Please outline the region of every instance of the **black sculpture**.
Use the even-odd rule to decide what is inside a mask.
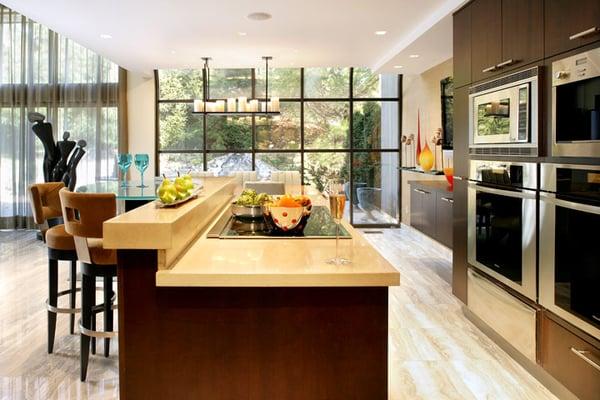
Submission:
[[[76,169],[81,159],[85,155],[86,151],[84,149],[87,144],[85,140],[79,140],[70,158],[66,167],[66,171],[62,177],[62,181],[69,190],[72,191],[75,189],[77,177],[76,173]]]
[[[58,148],[54,140],[52,126],[49,122],[44,122],[45,116],[37,112],[29,112],[28,117],[29,121],[34,124],[32,130],[42,143],[45,151],[44,156],[43,167],[44,181],[49,182],[53,181],[52,176],[52,172],[60,156]]]
[[[72,140],[69,140],[70,134],[69,132],[64,132],[63,136],[63,140],[57,142],[57,146],[60,154],[60,158],[56,164],[52,172],[52,181],[60,181],[64,175],[67,170],[68,157],[71,153],[76,145],[76,142]]]
[[[62,181],[72,192],[76,185],[76,169],[81,159],[86,153],[84,149],[87,144],[84,140],[79,140],[76,144],[74,140],[69,140],[70,133],[66,131],[63,135],[63,140],[55,143],[53,135],[52,125],[48,122],[44,122],[45,116],[37,112],[29,112],[28,117],[29,121],[34,124],[32,130],[42,143],[45,151],[43,165],[44,182],[55,182]]]

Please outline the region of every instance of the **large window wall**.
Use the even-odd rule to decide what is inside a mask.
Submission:
[[[281,116],[259,116],[237,117],[191,114],[193,99],[202,98],[202,70],[156,70],[157,98],[157,173],[169,175],[188,170],[211,171],[218,175],[227,175],[234,171],[256,170],[260,179],[269,179],[271,172],[277,170],[295,170],[301,173],[304,184],[312,184],[322,191],[330,179],[338,177],[348,182],[346,192],[350,199],[347,214],[348,219],[356,225],[394,225],[398,223],[400,109],[401,77],[397,75],[378,75],[365,68],[277,68],[269,70],[269,95],[281,97]],[[264,69],[210,69],[210,99],[223,99],[236,96],[261,97],[265,95]]]

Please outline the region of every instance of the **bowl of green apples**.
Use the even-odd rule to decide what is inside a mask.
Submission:
[[[157,190],[158,199],[156,200],[158,207],[172,207],[197,197],[200,190],[201,186],[194,183],[191,176],[188,174],[180,175],[178,172],[178,176],[173,180],[170,179],[163,175],[163,180]]]

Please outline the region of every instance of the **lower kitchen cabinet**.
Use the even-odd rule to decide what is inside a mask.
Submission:
[[[598,400],[600,396],[600,342],[584,334],[580,335],[573,333],[574,329],[567,329],[568,323],[545,311],[542,318],[541,353],[542,367],[551,375],[582,400]]]
[[[410,215],[411,226],[437,241],[452,249],[453,213],[453,201],[452,192],[445,181],[410,181],[409,183],[411,188]]]

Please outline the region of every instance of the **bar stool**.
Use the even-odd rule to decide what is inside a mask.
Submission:
[[[80,323],[81,339],[80,343],[81,349],[81,382],[86,380],[90,349],[90,339],[92,343],[92,353],[95,353],[95,338],[104,338],[104,356],[109,357],[110,339],[118,333],[113,331],[113,310],[117,308],[114,302],[115,297],[112,287],[112,283],[117,274],[116,257],[116,250],[103,249],[103,222],[116,215],[116,196],[111,193],[92,194],[71,192],[66,189],[61,189],[60,196],[66,231],[73,236],[78,257],[81,264],[82,279],[81,298],[81,319]],[[103,303],[95,306],[96,277],[102,277],[104,286]],[[96,331],[95,322],[97,312],[104,312],[104,331]]]
[[[29,187],[29,194],[35,223],[39,226],[48,250],[48,287],[49,293],[46,301],[47,309],[47,334],[48,338],[47,349],[48,353],[52,353],[54,344],[57,314],[64,313],[70,314],[70,334],[74,333],[74,316],[81,310],[75,307],[76,301],[76,292],[80,290],[76,286],[77,264],[77,255],[73,237],[67,233],[61,219],[62,214],[59,195],[59,191],[66,186],[61,182],[51,182],[34,184]],[[70,261],[70,289],[58,292],[58,261]],[[69,295],[69,308],[63,308],[57,307],[58,298],[65,295]]]

